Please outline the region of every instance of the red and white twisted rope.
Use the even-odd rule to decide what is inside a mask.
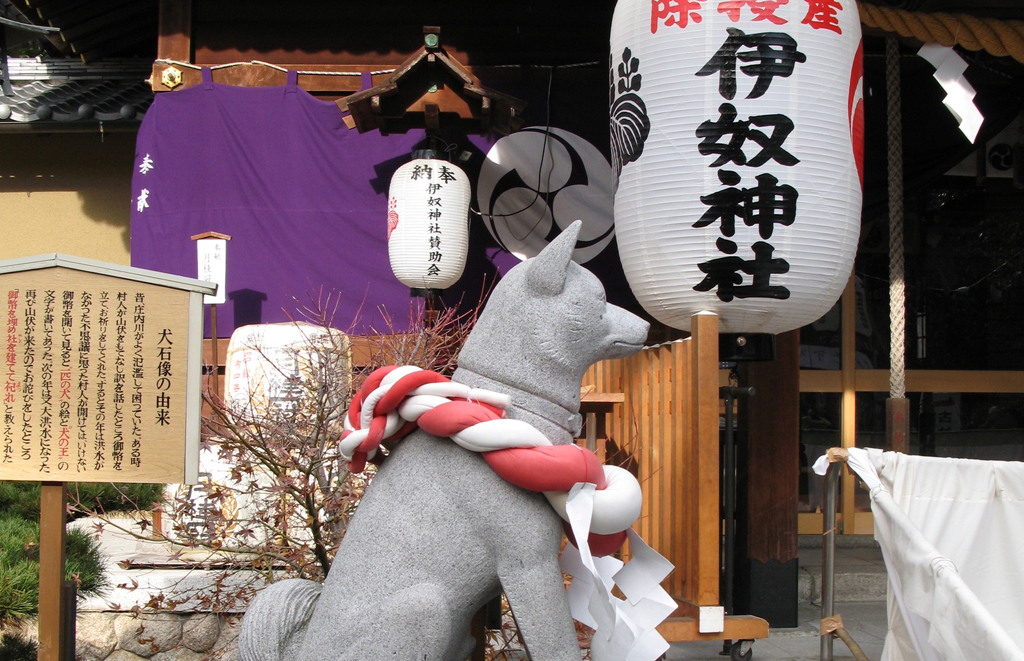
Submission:
[[[454,383],[442,375],[411,366],[392,366],[374,370],[352,401],[339,446],[341,455],[350,462],[350,471],[362,472],[367,460],[374,458],[382,444],[398,440],[418,427],[435,436],[448,437],[465,449],[480,453],[494,471],[506,480],[524,489],[543,493],[565,521],[565,503],[569,491],[576,483],[593,483],[596,487],[593,516],[588,543],[594,555],[607,555],[618,549],[626,537],[626,531],[639,516],[642,499],[639,485],[630,472],[615,466],[602,466],[593,452],[573,444],[554,445],[537,429],[525,422],[504,418],[504,411],[512,402],[507,395]],[[566,535],[575,543],[569,526],[565,524]]]

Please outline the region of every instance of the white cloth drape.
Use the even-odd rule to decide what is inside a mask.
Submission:
[[[993,660],[1024,661],[1024,463],[924,457],[853,448],[850,465],[870,486],[876,538],[882,549],[889,576],[889,629],[881,661],[966,661]]]

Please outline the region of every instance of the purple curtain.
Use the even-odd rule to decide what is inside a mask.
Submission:
[[[385,228],[387,189],[394,166],[408,158],[423,132],[382,138],[378,133],[361,134],[343,125],[343,115],[335,103],[318,100],[296,86],[293,73],[285,87],[247,88],[213,84],[209,70],[204,70],[204,84],[172,94],[159,94],[146,116],[137,139],[131,232],[133,266],[193,277],[197,274],[196,247],[189,237],[210,230],[232,235],[227,247],[227,303],[218,309],[218,336],[225,337],[238,325],[288,320],[313,292],[334,290],[340,301],[334,324],[338,327],[381,325],[381,307],[403,322],[408,317],[409,290],[395,279],[389,267]]]
[[[336,103],[318,100],[297,86],[293,72],[284,87],[250,88],[213,84],[209,70],[203,70],[204,83],[175,93],[158,94],[144,119],[138,136],[132,186],[131,254],[133,266],[196,278],[197,250],[190,237],[211,230],[232,236],[227,246],[227,303],[218,307],[218,337],[228,337],[236,326],[289,320],[312,293],[333,291],[339,300],[334,326],[360,333],[383,328],[384,309],[402,331],[408,324],[410,293],[391,273],[386,242],[387,194],[391,176],[425,141],[423,130],[385,136],[348,129]],[[553,83],[528,71],[497,83],[499,89],[529,101],[526,125],[544,126],[544,122],[573,131],[607,154],[606,72],[599,68],[592,71],[568,70],[555,76]],[[444,303],[469,308],[517,259],[498,247],[479,218],[472,218],[467,268],[460,282],[444,293]],[[475,184],[487,151],[501,136],[443,135],[441,141]],[[604,280],[611,301],[628,306],[636,306],[622,275],[614,242],[587,265]],[[363,74],[363,88],[369,87],[369,74]]]

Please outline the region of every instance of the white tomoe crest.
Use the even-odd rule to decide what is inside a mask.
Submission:
[[[649,313],[670,326],[687,329],[690,316],[702,310],[719,313],[722,331],[781,333],[815,321],[833,305],[847,283],[857,248],[862,192],[863,122],[861,32],[856,2],[845,0],[619,0],[611,29],[609,93],[613,164],[620,175],[615,200],[615,223],[621,262],[634,294]]]
[[[529,127],[499,139],[489,151],[481,168],[477,184],[477,203],[482,213],[485,225],[496,242],[521,260],[534,257],[576,219],[582,221],[573,255],[574,261],[583,264],[600,254],[610,243],[614,235],[612,212],[615,178],[606,158],[594,145],[574,133],[554,127]]]

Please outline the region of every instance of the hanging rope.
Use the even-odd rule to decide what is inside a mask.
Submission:
[[[905,37],[913,37],[925,43],[937,42],[945,46],[959,45],[970,51],[985,51],[997,57],[1009,56],[1024,64],[1024,21],[976,17],[966,14],[918,13],[860,2],[859,11],[861,22],[867,26]]]
[[[282,72],[288,72],[287,68],[268,62],[257,60],[250,60],[208,66],[212,70],[216,70],[248,65],[263,66]],[[329,71],[307,70],[297,70],[296,74],[303,75],[342,76],[357,77],[363,74],[358,71]],[[155,64],[163,64],[196,70],[202,70],[202,66],[188,62],[163,58],[155,59]],[[393,74],[395,68],[368,72],[372,75]]]
[[[890,284],[890,397],[896,399],[905,398],[905,299],[903,225],[903,185],[900,83],[900,58],[898,41],[895,36],[887,36],[886,41],[886,73],[888,114],[887,133],[889,150],[888,169],[890,260],[889,278]]]

